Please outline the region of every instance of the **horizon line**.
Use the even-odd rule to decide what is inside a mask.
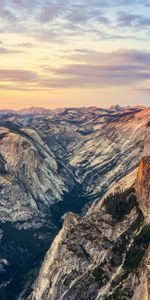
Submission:
[[[132,105],[122,106],[119,104],[114,104],[116,105],[112,105],[105,107],[93,105],[77,106],[67,106],[61,107],[51,108],[44,106],[29,106],[18,109],[10,108],[0,108],[0,111],[10,111],[19,112],[25,110],[31,110],[35,109],[40,110],[40,109],[54,111],[60,109],[72,109],[89,108],[95,108],[107,110],[108,109],[117,107],[124,108],[146,108],[150,107],[150,106],[144,105]]]

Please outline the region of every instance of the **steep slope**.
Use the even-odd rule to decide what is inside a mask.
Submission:
[[[83,193],[93,196],[101,196],[110,186],[127,173],[138,164],[143,148],[145,137],[147,133],[147,126],[150,116],[150,108],[138,111],[137,109],[123,109],[119,111],[90,108],[88,109],[83,108],[79,109],[67,109],[57,115],[43,119],[34,117],[30,124],[35,130],[37,130],[41,137],[53,152],[55,152],[57,158],[65,163],[74,173],[78,181],[82,186]]]
[[[144,205],[149,205],[150,200],[149,195],[150,190],[149,179],[150,157],[148,152],[147,155],[142,158],[135,185],[136,191],[133,184],[135,180],[136,171],[133,172],[118,183],[107,193],[101,201],[93,205],[86,215],[82,217],[73,214],[69,214],[65,219],[63,227],[59,234],[54,241],[51,248],[47,254],[34,288],[34,293],[28,298],[34,300],[54,300],[58,299],[62,300],[89,299],[113,299],[120,299],[144,300],[149,299],[150,293],[149,289],[150,285],[150,274],[149,263],[150,253],[149,249],[150,237],[150,223],[148,218],[143,213],[143,199]]]
[[[58,173],[58,166],[54,156],[40,138],[37,133],[32,131],[34,138],[28,135],[23,131],[0,127],[0,221],[1,225],[0,238],[0,299],[9,299],[6,294],[5,290],[14,279],[17,280],[20,270],[25,270],[21,273],[27,272],[38,258],[45,253],[58,230],[55,223],[53,224],[49,209],[52,204],[56,201],[60,201],[64,192],[67,191],[67,186],[64,182],[62,177]]]
[[[139,169],[137,181],[136,186],[136,190],[138,197],[139,200],[140,198],[140,206],[144,215],[150,220],[150,134],[149,134],[146,139],[144,150],[144,156],[142,157]]]
[[[34,141],[24,135],[24,131],[16,132],[0,127],[0,149],[1,163],[3,162],[1,173],[1,212],[4,214],[0,216],[2,221],[20,221],[31,220],[32,224],[34,214],[40,217],[40,212],[42,215],[42,209],[40,209],[40,205],[44,207],[49,206],[49,204],[54,202],[56,199],[60,199],[65,188],[62,178],[58,175],[57,171],[58,167],[54,157],[46,145],[41,141],[39,136],[35,133],[35,137]]]
[[[0,212],[1,219],[0,244],[1,255],[0,260],[0,298],[14,300],[17,293],[21,291],[28,280],[29,271],[33,272],[29,277],[34,280],[33,270],[38,271],[39,263],[61,226],[64,215],[69,211],[79,213],[87,203],[93,200],[97,200],[118,181],[123,185],[119,180],[136,168],[143,150],[145,137],[149,129],[150,109],[138,108],[122,108],[114,107],[106,109],[92,107],[88,108],[72,108],[52,111],[33,108],[19,112],[5,112],[0,115]],[[130,182],[132,174],[125,180]],[[22,284],[20,288],[18,282]]]
[[[146,223],[144,236],[148,235],[147,236],[147,240],[149,244],[149,246],[146,252],[143,262],[143,267],[140,274],[140,282],[135,291],[132,300],[138,300],[142,299],[145,300],[150,298],[150,134],[148,134],[145,144],[143,157],[142,157],[138,173],[136,184],[136,192],[139,205],[145,218],[145,223]]]
[[[144,140],[147,133],[147,126],[150,116],[150,108],[146,109],[134,108],[127,108],[118,110],[112,109],[106,110],[98,108],[84,108],[76,109],[74,108],[56,112],[47,116],[41,116],[37,115],[30,117],[24,117],[17,115],[9,116],[0,120],[0,124],[8,128],[18,126],[20,130],[25,131],[28,135],[32,135],[32,131],[37,132],[43,142],[50,150],[57,162],[59,174],[64,179],[67,186],[71,176],[74,182],[76,186],[78,182],[78,189],[82,195],[86,195],[90,199],[98,198],[117,180],[132,170],[138,163],[143,150]],[[72,190],[74,185],[71,184]]]
[[[145,138],[148,129],[147,126],[150,116],[150,109],[146,109],[143,111],[138,113],[122,115],[101,125],[99,129],[93,134],[91,139],[87,139],[83,144],[76,146],[70,160],[70,164],[77,169],[78,174],[82,180],[83,187],[86,192],[93,193],[97,193],[101,194],[101,192],[108,189],[110,185],[123,176],[135,167],[139,160],[142,152]]]

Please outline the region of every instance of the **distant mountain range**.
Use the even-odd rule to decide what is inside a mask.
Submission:
[[[127,248],[138,233],[138,226],[144,231],[141,221],[145,217],[142,206],[138,204],[143,194],[139,187],[133,192],[133,186],[137,173],[137,168],[142,157],[144,148],[145,153],[149,153],[148,138],[150,127],[150,108],[138,107],[128,107],[124,108],[117,105],[106,109],[94,107],[70,108],[51,110],[40,108],[32,108],[19,111],[0,111],[0,220],[1,224],[0,235],[0,296],[1,300],[25,299],[29,297],[36,300],[79,299],[105,299],[96,297],[104,291],[111,291],[103,296],[114,294],[113,282],[116,288],[119,280],[123,284],[118,293],[122,293],[124,285],[121,277],[112,277],[118,276],[124,256],[120,258],[119,263],[115,262],[120,255],[117,251],[114,263],[110,261],[112,248],[125,242],[120,235],[129,232],[137,218],[139,223],[131,233],[130,239],[126,241]],[[54,242],[49,252],[41,271],[32,294],[32,285],[38,274],[40,265],[53,240]],[[114,190],[121,194],[114,199],[122,198],[125,202],[120,204],[119,200],[115,200],[119,208],[111,206]],[[96,278],[96,284],[88,277],[87,265]],[[133,296],[133,288],[129,287],[127,282],[127,299],[132,299],[129,295]],[[102,258],[107,260],[106,269],[101,268]],[[137,288],[142,277],[134,279],[138,283],[132,286]],[[104,196],[107,192],[108,198],[108,204],[104,203]],[[61,228],[64,220],[64,226],[55,241],[54,239]],[[67,212],[82,214],[84,220],[78,216]],[[149,188],[148,181],[144,180],[143,186]],[[148,199],[150,191],[143,193]],[[145,264],[145,251],[141,260]],[[143,160],[144,165],[149,164],[149,160]],[[127,249],[122,253],[127,256]],[[83,286],[77,283],[82,280]],[[148,201],[144,200],[144,208]],[[127,202],[132,198],[131,205]],[[76,233],[71,230],[76,227]],[[91,240],[87,235],[92,235]],[[105,253],[108,252],[109,260]],[[137,181],[140,182],[140,174]],[[82,238],[86,233],[87,237]],[[94,226],[98,226],[97,231]],[[50,283],[55,281],[55,285]]]
[[[42,115],[40,116],[55,114],[60,113],[64,111],[69,108],[63,108],[49,109],[41,107],[28,107],[30,108],[26,108],[18,110],[12,110],[6,109],[0,110],[0,115],[11,114],[28,115]],[[131,107],[133,106],[122,107],[119,105],[114,105],[107,109],[104,109],[95,107],[91,107],[85,108],[87,107],[75,108],[70,108],[68,109],[82,110],[87,109],[107,111],[117,112],[118,110],[118,112],[122,110],[138,110],[146,108],[142,106]]]

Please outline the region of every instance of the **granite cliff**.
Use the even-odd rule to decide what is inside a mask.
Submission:
[[[63,227],[53,243],[46,256],[32,294],[28,299],[37,300],[74,300],[78,299],[83,300],[87,299],[96,300],[104,300],[108,299],[113,300],[129,299],[136,300],[148,300],[150,296],[150,221],[149,217],[150,193],[150,154],[148,146],[149,142],[149,135],[146,140],[145,149],[138,170],[136,169],[115,184],[104,196],[101,200],[93,204],[86,214],[83,217],[70,213],[66,216]]]
[[[112,107],[108,109],[102,109],[94,107],[88,108],[71,108],[53,111],[34,108],[18,112],[12,111],[0,111],[0,229],[0,298],[6,300],[20,299],[26,299],[29,295],[31,286],[37,275],[42,261],[54,238],[62,227],[63,220],[65,217],[64,225],[60,234],[65,241],[65,232],[68,232],[67,242],[71,250],[78,253],[71,260],[72,252],[67,250],[63,256],[68,255],[70,264],[77,265],[82,277],[85,269],[91,268],[92,273],[97,260],[101,263],[99,251],[108,261],[110,245],[117,243],[113,238],[118,238],[118,243],[123,243],[124,238],[121,233],[130,231],[130,225],[142,214],[144,221],[148,210],[147,196],[149,192],[141,190],[139,183],[135,193],[133,186],[140,159],[141,163],[138,180],[144,187],[144,181],[149,175],[149,167],[142,167],[148,165],[148,154],[141,159],[143,151],[145,140],[149,130],[150,108],[129,107],[125,108]],[[67,276],[66,282],[73,282],[73,274],[77,272],[73,270],[69,280]],[[143,206],[139,206],[139,196],[143,195]],[[111,278],[116,269],[112,268],[107,277]],[[79,232],[78,236],[70,230],[71,226]],[[136,234],[131,225],[131,233],[129,237]],[[148,138],[144,152],[148,153]],[[83,245],[77,244],[81,241],[80,232],[83,237]],[[109,197],[104,206],[104,195]],[[60,290],[63,283],[60,272]],[[85,214],[89,202],[93,203]],[[101,245],[96,241],[102,236]],[[140,176],[143,172],[147,173],[146,177]],[[112,192],[114,203],[109,196]],[[82,218],[77,214],[82,211]],[[85,258],[78,261],[81,255]],[[90,233],[90,225],[94,231]],[[117,210],[119,201],[119,216]],[[61,245],[62,255],[64,246]],[[97,289],[94,284],[95,294]],[[76,214],[68,214],[69,211]],[[149,188],[146,181],[145,186]],[[121,197],[120,202],[117,197]],[[55,244],[57,249],[56,239]]]

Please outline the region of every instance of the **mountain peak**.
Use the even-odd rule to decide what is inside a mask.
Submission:
[[[123,109],[119,104],[115,104],[117,105],[112,105],[110,108],[110,109],[115,111],[119,111]]]
[[[25,108],[18,111],[19,114],[22,115],[43,115],[47,114],[46,115],[51,113],[51,111],[52,110],[41,107],[31,107],[29,108]]]

